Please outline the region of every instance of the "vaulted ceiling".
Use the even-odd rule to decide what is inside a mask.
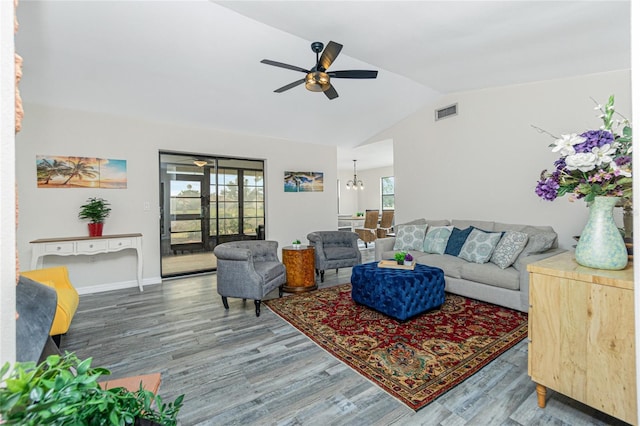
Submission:
[[[630,1],[158,1],[21,1],[18,8],[19,29],[15,47],[25,60],[21,89],[24,101],[193,125],[312,143],[338,145],[339,168],[350,169],[356,157],[359,170],[382,166],[380,151],[389,154],[391,141],[378,141],[362,146],[365,141],[426,105],[434,106],[443,94],[630,68]],[[331,79],[340,97],[333,100],[299,86],[280,94],[272,91],[304,76],[301,72],[260,64],[265,58],[309,69],[315,64],[310,42],[333,40],[345,46],[329,70],[372,69],[380,71],[376,80]]]

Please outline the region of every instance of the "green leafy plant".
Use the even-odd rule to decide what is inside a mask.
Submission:
[[[78,217],[80,219],[89,219],[91,223],[103,223],[105,219],[109,216],[111,210],[110,205],[107,201],[101,198],[92,197],[92,198],[87,199],[87,204],[82,205],[79,212]]]
[[[403,264],[403,263],[405,260],[407,253],[403,251],[402,251],[395,253],[394,258],[395,256],[395,260],[399,263],[397,264]]]
[[[301,244],[300,240],[295,240],[291,243],[295,245],[299,245]]]
[[[132,425],[143,419],[162,425],[171,426],[177,424],[177,416],[183,402],[184,395],[180,395],[176,400],[165,404],[160,396],[142,388],[134,392],[121,387],[106,390],[101,388],[97,381],[100,376],[110,374],[108,369],[97,367],[91,367],[92,357],[81,361],[72,353],[67,353],[63,356],[53,355],[37,366],[34,362],[15,363],[12,369],[7,362],[0,370],[0,417],[2,425],[111,425],[115,426]]]

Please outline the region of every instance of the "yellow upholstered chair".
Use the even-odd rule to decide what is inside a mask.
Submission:
[[[32,280],[48,286],[54,288],[57,294],[57,307],[52,326],[49,334],[54,337],[54,341],[59,344],[60,336],[68,331],[70,324],[79,304],[79,297],[78,293],[69,280],[68,269],[64,266],[53,267],[21,272],[22,275]]]

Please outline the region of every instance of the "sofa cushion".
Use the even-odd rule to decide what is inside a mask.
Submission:
[[[490,261],[502,269],[506,268],[513,264],[525,247],[528,241],[529,236],[525,233],[517,231],[506,231],[498,243],[491,257]]]
[[[476,263],[466,262],[461,268],[461,278],[497,287],[514,290],[520,290],[519,273],[515,268],[509,267],[511,268],[502,269],[492,263],[478,264]]]
[[[502,233],[497,233],[485,232],[479,229],[474,228],[465,241],[458,256],[461,258],[471,262],[482,264],[488,262],[502,236]]]
[[[427,231],[424,241],[423,251],[427,253],[444,254],[453,226],[430,226]]]
[[[416,250],[423,251],[423,243],[427,227],[427,224],[421,225],[399,225],[394,246],[394,250]]]
[[[447,226],[451,225],[450,221],[446,219],[439,220],[435,220],[427,219],[426,222],[427,223],[429,227],[434,226]]]
[[[451,225],[460,229],[465,229],[469,227],[473,227],[481,229],[488,232],[492,232],[495,231],[494,226],[494,222],[490,221],[470,220],[459,220],[455,219],[451,221]]]
[[[405,223],[399,224],[396,226],[407,225],[422,225],[427,224],[427,220],[423,218],[418,218],[420,219],[415,219],[411,221]]]
[[[420,256],[415,258],[417,263],[439,268],[443,270],[446,276],[457,278],[461,278],[462,267],[469,262],[457,257],[445,254],[441,255],[437,254],[421,254]]]
[[[529,237],[526,245],[519,257],[524,257],[535,254],[538,254],[553,248],[557,238],[557,234],[554,232],[544,232],[533,229],[523,231],[529,235]]]
[[[444,253],[453,256],[458,256],[463,245],[469,235],[473,229],[471,226],[463,230],[456,227],[454,227],[450,236]]]

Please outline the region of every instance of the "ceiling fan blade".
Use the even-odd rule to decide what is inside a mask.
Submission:
[[[340,52],[343,46],[341,44],[331,41],[330,41],[324,50],[318,62],[318,68],[326,71],[334,61]]]
[[[331,77],[339,78],[362,79],[373,79],[377,77],[378,71],[370,70],[346,70],[342,71],[332,71],[326,73]]]
[[[283,68],[306,73],[309,73],[310,71],[300,67],[279,62],[266,59],[261,60],[260,62],[265,64]]]
[[[274,90],[274,92],[279,93],[281,93],[292,88],[297,86],[305,82],[305,78],[298,80],[284,86],[278,89]]]
[[[331,100],[338,97],[338,94],[333,85],[329,84],[329,88],[323,93],[327,96],[327,98]]]

